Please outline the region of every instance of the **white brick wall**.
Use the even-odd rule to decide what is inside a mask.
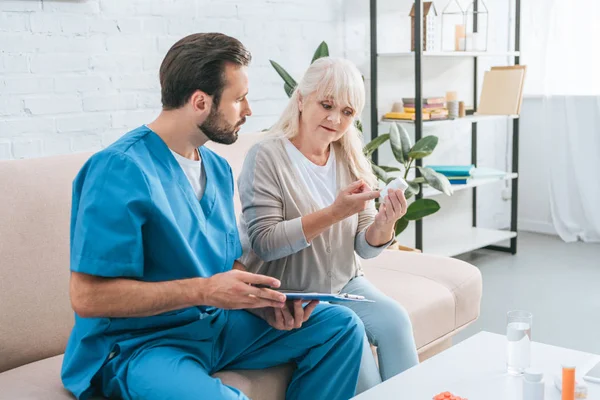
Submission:
[[[306,68],[316,46],[323,40],[327,41],[333,55],[347,55],[363,72],[369,89],[369,38],[368,1],[363,0],[46,0],[0,0],[0,159],[25,158],[97,150],[110,144],[128,130],[153,119],[161,109],[157,71],[164,54],[175,41],[189,33],[217,31],[237,37],[252,51],[254,59],[250,71],[250,98],[254,113],[241,132],[256,131],[271,126],[286,103],[282,82],[269,64],[269,58],[277,61],[298,78]],[[379,36],[380,48],[407,50],[410,24],[407,15],[413,0],[379,0],[380,19]],[[480,129],[480,161],[484,165],[505,168],[506,135],[504,126],[487,126]],[[508,203],[501,200],[501,186],[481,189],[479,207],[480,225],[504,227],[508,220]],[[440,137],[439,161],[460,162],[469,160],[468,131],[432,131]],[[393,77],[395,81],[380,85],[380,113],[384,112],[398,93],[389,93],[389,88],[412,88],[412,67],[401,73],[396,62],[380,62],[380,77]],[[470,93],[470,80],[463,86],[448,88],[448,82],[461,81],[465,72],[469,76],[470,64],[454,64],[460,71],[447,76],[434,68],[425,70],[426,94],[448,90]],[[502,49],[506,39],[506,0],[492,0],[487,3],[492,15],[490,31],[490,48]],[[369,130],[368,108],[363,115],[365,128]],[[435,0],[439,13],[447,1]],[[436,74],[445,75],[436,81]]]
[[[237,37],[252,51],[254,59],[250,69],[250,98],[254,113],[245,126],[243,132],[260,130],[271,125],[286,104],[282,81],[269,64],[269,58],[278,61],[298,78],[308,65],[315,49],[322,40],[327,41],[333,54],[344,55],[345,46],[343,39],[344,7],[342,0],[218,0],[80,0],[76,1],[40,0],[0,0],[0,159],[25,158],[97,150],[110,144],[128,130],[152,120],[160,110],[158,71],[162,57],[173,43],[185,35],[195,32],[218,31]]]

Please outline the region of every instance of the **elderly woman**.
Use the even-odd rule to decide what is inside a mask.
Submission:
[[[336,293],[342,292],[365,296],[376,303],[342,303],[357,313],[365,325],[368,341],[378,347],[379,371],[366,343],[357,392],[363,391],[417,364],[418,358],[409,316],[401,305],[378,290],[365,278],[357,255],[363,258],[375,257],[389,245],[393,238],[395,222],[406,213],[407,203],[402,190],[390,190],[377,213],[373,201],[380,193],[372,189],[377,181],[362,150],[362,138],[354,123],[365,104],[364,82],[357,68],[347,60],[327,57],[316,60],[307,70],[279,120],[270,130],[266,138],[254,146],[247,155],[238,183],[243,212],[240,224],[241,236],[245,251],[241,261],[250,271],[275,277],[280,280],[282,290]],[[288,310],[269,309],[270,319],[289,329],[295,326],[294,318]]]

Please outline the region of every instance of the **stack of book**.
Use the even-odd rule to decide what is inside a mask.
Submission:
[[[422,110],[423,120],[439,120],[448,118],[448,111],[445,105],[445,97],[430,97],[422,99]],[[416,120],[416,106],[414,98],[402,98],[403,106],[403,112],[388,112],[384,117],[389,119],[412,120]]]
[[[472,176],[475,169],[474,165],[428,165],[428,167],[441,174],[447,177],[451,184],[466,184],[467,182]]]

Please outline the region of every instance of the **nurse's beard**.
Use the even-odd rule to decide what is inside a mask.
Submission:
[[[208,139],[214,142],[224,144],[233,144],[238,138],[238,128],[245,122],[245,118],[242,118],[236,125],[232,125],[225,121],[223,116],[219,111],[214,108],[212,108],[208,117],[198,128],[206,135]]]

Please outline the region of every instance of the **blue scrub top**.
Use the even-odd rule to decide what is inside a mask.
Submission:
[[[205,147],[199,148],[206,174],[206,189],[199,202],[186,176],[162,139],[145,125],[128,133],[109,147],[91,157],[74,180],[72,202],[70,267],[73,271],[105,277],[117,277],[153,282],[199,277],[208,277],[231,269],[234,261],[242,255],[236,224],[233,203],[234,183],[230,166],[224,159]],[[63,383],[76,397],[85,399],[92,394],[91,381],[100,379],[98,371],[107,365],[117,377],[126,369],[127,361],[143,348],[162,344],[197,343],[201,351],[210,352],[227,318],[225,311],[208,307],[193,307],[150,317],[128,318],[82,318],[75,314],[75,323],[65,353],[62,370]],[[115,382],[97,382],[105,387],[120,384],[116,378]]]

